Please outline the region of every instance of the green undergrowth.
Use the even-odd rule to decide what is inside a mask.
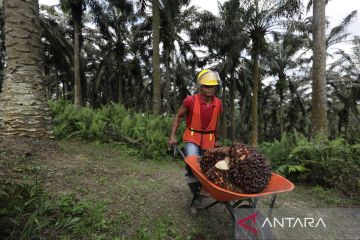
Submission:
[[[56,102],[52,101],[49,104],[53,113],[54,133],[58,139],[73,138],[104,143],[112,142],[123,147],[124,151],[134,156],[138,156],[142,159],[169,159],[170,153],[167,148],[167,141],[172,122],[172,118],[168,116],[157,116],[147,113],[137,113],[126,109],[122,106],[114,103],[103,106],[97,109],[86,108],[76,109],[72,103],[61,100]],[[308,183],[338,190],[353,198],[359,198],[360,186],[360,142],[351,145],[342,138],[330,140],[320,135],[310,140],[298,133],[284,134],[280,141],[260,144],[259,149],[269,159],[274,170],[279,173],[295,181]],[[232,143],[226,139],[222,141],[222,146],[228,146]],[[178,134],[178,141],[181,142],[181,134]],[[184,124],[178,132],[183,132]]]
[[[75,194],[66,194],[60,197],[54,198],[45,193],[42,189],[36,182],[32,183],[19,182],[8,180],[0,180],[0,224],[2,227],[0,234],[0,239],[66,239],[69,235],[72,239],[84,236],[90,236],[94,237],[106,232],[110,222],[104,218],[104,206],[98,203],[94,203],[84,200],[76,199]]]
[[[321,135],[319,135],[310,140],[297,132],[292,134],[285,134],[280,141],[276,141],[271,143],[262,143],[259,148],[262,153],[269,159],[274,170],[279,173],[284,175],[289,178],[296,181],[320,185],[324,188],[331,188],[342,192],[348,196],[360,200],[360,142],[351,145],[342,138],[331,140]]]
[[[101,107],[97,109],[93,109],[86,107],[77,110],[71,102],[61,101],[50,101],[49,104],[53,114],[54,132],[55,136],[59,139],[75,137],[85,140],[99,141],[104,142],[109,142],[113,141],[125,143],[139,149],[143,158],[154,159],[163,158],[167,153],[167,140],[169,135],[169,131],[172,123],[172,118],[167,116],[157,116],[147,113],[137,113],[126,109],[121,105],[113,103]],[[183,131],[183,124],[179,132]],[[178,139],[180,143],[180,134]]]
[[[148,222],[144,222],[137,231],[135,237],[135,238],[140,240],[167,239],[173,239],[175,240],[186,239],[179,235],[176,224],[174,223],[170,217],[166,216],[161,216],[154,219],[149,219]],[[187,239],[191,239],[190,237]]]

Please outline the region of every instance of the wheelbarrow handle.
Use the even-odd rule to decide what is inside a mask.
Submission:
[[[184,153],[179,147],[177,144],[173,144],[173,154],[175,157],[177,151],[181,156],[183,159],[184,160],[185,160],[185,156],[186,157]]]

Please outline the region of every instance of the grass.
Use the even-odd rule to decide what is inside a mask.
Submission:
[[[69,196],[80,201],[80,206],[87,207],[92,211],[92,219],[98,220],[98,230],[94,229],[85,234],[85,239],[230,239],[233,235],[233,224],[224,206],[220,205],[208,210],[201,210],[196,215],[192,215],[189,210],[191,194],[184,180],[184,167],[181,161],[166,159],[162,161],[152,161],[138,158],[136,151],[125,146],[117,144],[105,144],[94,142],[83,142],[75,140],[58,141],[59,148],[50,154],[40,152],[30,157],[16,159],[11,162],[7,159],[3,159],[8,169],[6,174],[12,174],[30,182],[36,178],[50,195],[62,199]],[[310,207],[349,206],[353,204],[339,194],[333,192],[320,187],[296,186],[295,191],[278,195],[276,205],[296,210]],[[72,234],[66,233],[60,239],[73,239]],[[269,198],[260,199],[261,206],[268,204]]]

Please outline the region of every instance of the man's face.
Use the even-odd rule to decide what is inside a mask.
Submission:
[[[203,95],[208,96],[210,97],[214,95],[215,91],[215,87],[217,86],[202,85],[201,87],[202,93]]]

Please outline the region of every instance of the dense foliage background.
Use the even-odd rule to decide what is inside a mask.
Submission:
[[[195,75],[200,69],[209,66],[220,73],[222,82],[217,95],[223,99],[225,112],[221,125],[223,137],[249,142],[252,128],[257,121],[259,141],[281,139],[282,133],[294,130],[310,137],[312,126],[312,76],[312,27],[311,16],[311,12],[307,12],[301,1],[283,1],[284,6],[276,1],[266,1],[254,0],[246,4],[238,1],[227,1],[219,5],[219,16],[190,5],[190,1],[160,1],[160,70],[161,114],[168,116],[175,113],[185,96],[196,91]],[[152,50],[152,25],[151,2],[145,1],[134,2],[122,1],[64,1],[58,6],[41,5],[40,18],[44,51],[44,72],[48,98],[75,101],[75,94],[81,94],[81,105],[95,109],[113,102],[139,113],[151,112],[153,107]],[[353,143],[359,136],[359,101],[360,97],[359,84],[359,58],[360,40],[346,31],[348,25],[357,17],[357,11],[352,11],[333,29],[326,29],[326,50],[327,54],[326,77],[326,86],[328,133],[332,139],[340,136]],[[74,20],[81,21],[79,50],[80,66],[74,66]],[[81,93],[75,93],[75,70],[80,69]],[[351,42],[353,48],[350,52],[338,48],[343,41]],[[255,103],[253,91],[258,91],[258,101],[257,118],[253,118]],[[258,78],[259,88],[254,90],[254,77]],[[258,61],[254,70],[254,56]],[[0,14],[0,27],[3,20]],[[4,35],[0,28],[2,40]]]

